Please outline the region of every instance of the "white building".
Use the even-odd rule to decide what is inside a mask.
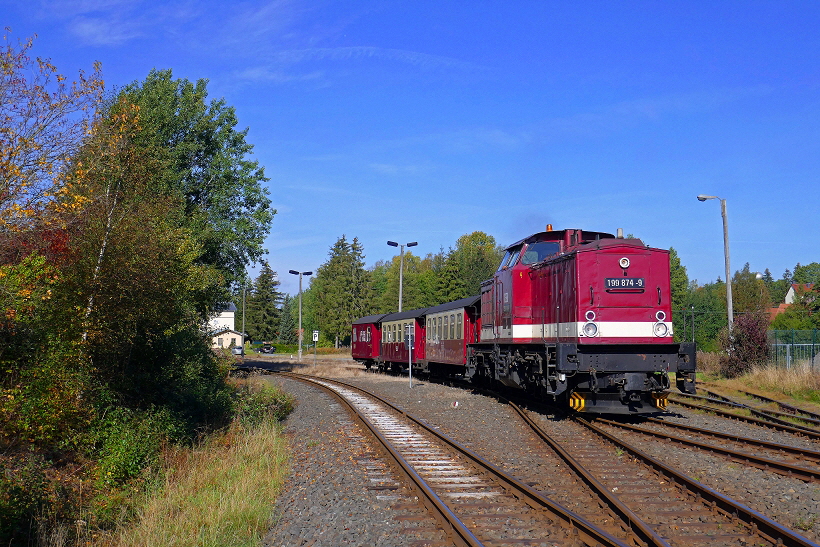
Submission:
[[[244,345],[245,336],[240,332],[235,329],[235,323],[237,308],[233,303],[228,303],[219,309],[209,321],[207,327],[207,331],[212,340],[212,348],[216,349],[223,348],[229,348]]]

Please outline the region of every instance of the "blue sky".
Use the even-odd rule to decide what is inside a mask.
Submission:
[[[806,1],[564,2],[538,1],[267,1],[0,0],[0,23],[21,39],[37,33],[33,54],[49,58],[69,77],[100,60],[109,90],[146,76],[152,68],[171,68],[176,77],[209,79],[209,94],[232,105],[269,178],[270,196],[277,211],[267,243],[269,261],[287,292],[296,293],[298,280],[287,270],[316,270],[339,235],[360,237],[369,265],[395,254],[385,241],[418,241],[417,255],[449,247],[463,234],[482,229],[505,245],[551,225],[614,232],[619,226],[657,247],[676,247],[691,277],[703,283],[724,277],[721,210],[718,201],[697,202],[700,193],[727,199],[733,271],[749,262],[753,272],[769,268],[776,277],[797,263],[819,262],[820,192],[820,3]]]

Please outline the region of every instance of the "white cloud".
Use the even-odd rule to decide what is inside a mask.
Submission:
[[[115,19],[107,19],[81,16],[74,19],[68,26],[69,30],[84,43],[97,46],[117,45],[134,38],[140,37],[143,33],[133,24],[125,24]]]

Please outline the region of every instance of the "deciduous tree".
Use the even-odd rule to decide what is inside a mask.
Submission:
[[[85,138],[102,95],[103,85],[99,62],[95,64],[90,76],[80,71],[78,79],[70,84],[48,59],[32,58],[30,52],[34,42],[33,38],[16,44],[10,42],[7,30],[3,37],[4,44],[0,49],[0,227],[4,230],[18,230],[36,220],[41,208],[57,190],[55,177],[61,171]]]
[[[262,167],[250,157],[253,146],[246,142],[247,130],[238,130],[235,111],[222,99],[208,101],[207,81],[202,79],[193,83],[185,79],[174,79],[170,70],[152,70],[144,81],[131,83],[119,93],[126,103],[139,106],[141,129],[133,144],[146,148],[165,149],[168,156],[167,165],[155,174],[153,181],[156,191],[177,196],[184,202],[185,224],[195,233],[202,248],[200,262],[218,267],[228,283],[236,283],[247,264],[262,257],[264,239],[276,210],[270,209],[270,201],[263,183],[267,181]],[[112,116],[116,114],[121,102],[112,105]]]

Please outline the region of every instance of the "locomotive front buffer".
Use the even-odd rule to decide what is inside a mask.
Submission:
[[[677,389],[683,393],[695,394],[695,345],[691,343],[646,346],[610,347],[587,347],[570,343],[557,344],[557,371],[566,378],[567,400],[570,408],[579,412],[588,412],[621,414],[662,412],[666,409],[671,382],[670,375],[674,372]]]

